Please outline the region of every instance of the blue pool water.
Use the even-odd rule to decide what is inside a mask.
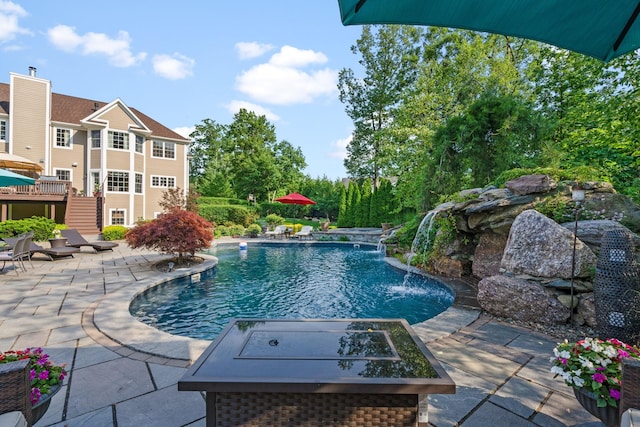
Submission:
[[[446,310],[453,302],[454,294],[448,287],[436,281],[417,275],[411,275],[405,281],[405,273],[389,266],[383,259],[383,254],[368,246],[357,247],[335,244],[297,245],[251,245],[243,252],[237,246],[213,248],[210,253],[219,258],[218,267],[202,274],[199,283],[186,278],[169,282],[153,288],[136,298],[130,306],[131,314],[143,322],[169,333],[195,338],[214,339],[232,318],[244,317],[257,318],[405,318],[411,324],[426,320]]]

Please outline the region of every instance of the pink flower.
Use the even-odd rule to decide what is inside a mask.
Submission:
[[[621,394],[619,390],[611,389],[609,391],[611,397],[615,399],[616,400],[620,400],[620,398]]]
[[[621,358],[625,358],[629,357],[629,353],[628,352],[621,349],[618,349],[618,356]]]
[[[39,374],[38,379],[43,380],[44,380],[48,379],[49,375],[49,371],[48,370],[44,370]]]
[[[606,376],[600,373],[594,373],[592,377],[593,380],[599,383],[602,383],[607,380]]]

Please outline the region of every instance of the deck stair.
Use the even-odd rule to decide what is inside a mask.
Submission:
[[[65,219],[65,223],[67,227],[77,229],[82,235],[98,235],[100,232],[100,220],[99,205],[102,201],[101,197],[95,197],[69,196],[67,200],[67,205]]]

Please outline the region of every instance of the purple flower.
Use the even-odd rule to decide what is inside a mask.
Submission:
[[[39,374],[38,379],[43,380],[44,380],[48,379],[49,375],[49,371],[48,370],[44,370]]]
[[[620,400],[620,398],[621,394],[619,390],[611,389],[609,391],[610,396],[616,400]]]
[[[41,396],[41,392],[39,388],[35,387],[33,387],[31,391],[31,395],[30,398],[32,405],[38,402]]]
[[[36,378],[37,374],[35,370],[33,369],[31,369],[30,372],[30,381],[32,381]]]
[[[602,383],[607,380],[606,376],[600,373],[594,373],[592,377],[593,380],[599,383]]]

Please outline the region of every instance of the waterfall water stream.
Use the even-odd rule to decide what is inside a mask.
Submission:
[[[407,272],[404,279],[404,285],[408,283],[411,273],[411,262],[414,256],[417,255],[420,248],[423,248],[423,254],[429,246],[430,242],[430,237],[434,222],[435,219],[440,210],[435,209],[428,212],[422,220],[418,227],[417,231],[412,243],[410,252],[407,256]]]

